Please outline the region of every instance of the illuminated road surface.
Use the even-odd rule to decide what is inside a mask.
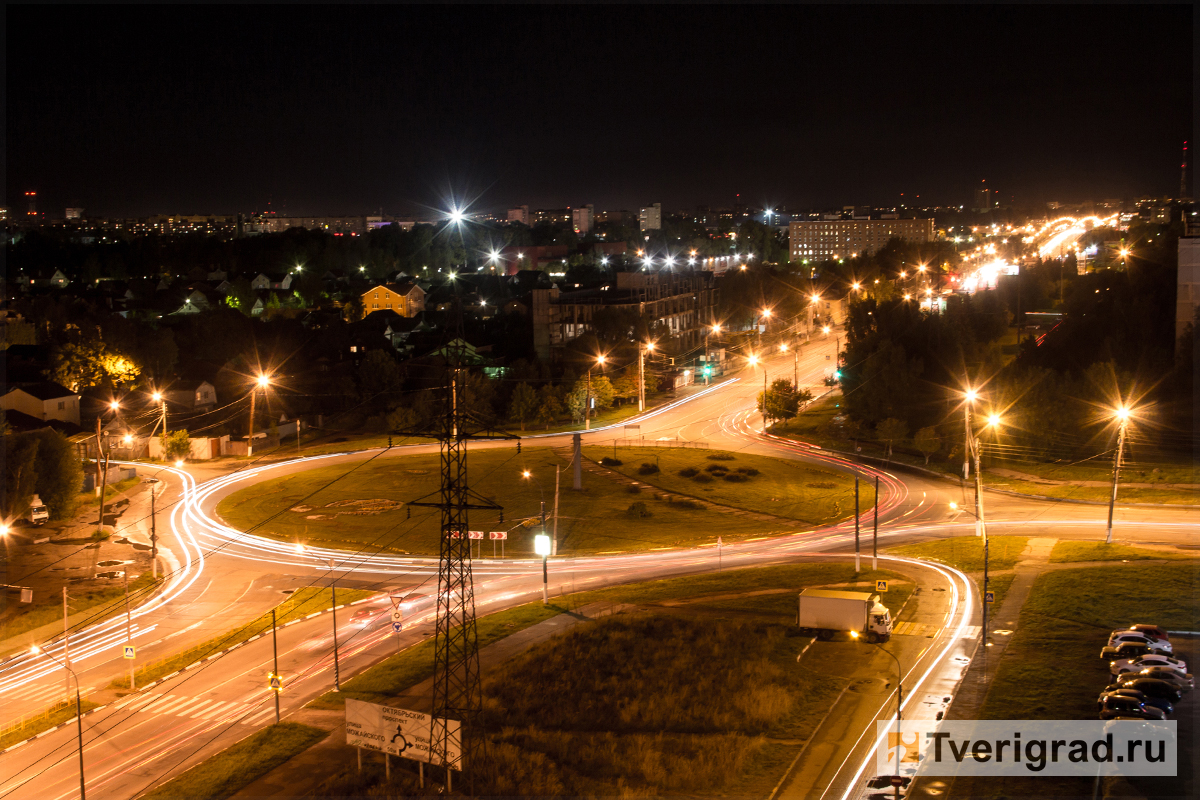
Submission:
[[[339,615],[342,676],[351,675],[401,646],[430,635],[431,596],[436,590],[436,559],[388,556],[360,557],[345,551],[311,548],[300,554],[284,543],[235,531],[213,520],[212,511],[221,498],[259,478],[276,477],[322,465],[436,452],[436,444],[376,451],[318,456],[254,468],[196,486],[185,472],[173,470],[185,496],[170,512],[171,547],[179,553],[180,567],[159,599],[135,611],[135,640],[149,662],[232,627],[219,613],[198,618],[187,611],[203,603],[211,610],[235,604],[250,617],[279,602],[278,583],[325,585],[331,577],[349,576],[422,595],[406,608],[407,627],[398,640],[383,621],[361,630]],[[94,797],[128,798],[274,720],[266,678],[270,668],[270,642],[261,639],[84,718],[89,791]],[[949,483],[860,466],[818,448],[761,435],[761,417],[753,409],[760,372],[726,381],[620,425],[583,434],[587,443],[602,443],[626,424],[640,424],[647,440],[664,436],[709,441],[713,447],[802,459],[857,473],[881,483],[880,539],[885,542],[970,533],[975,521],[948,506],[952,499],[967,507],[962,490]],[[0,755],[0,797],[67,798],[77,793],[76,736],[73,724]],[[575,590],[714,569],[717,561],[714,547],[640,554],[551,559],[551,586]],[[936,640],[909,671],[914,685],[951,694],[978,633],[973,589],[961,574],[942,568],[953,598]],[[332,687],[332,630],[328,615],[281,628],[279,640],[285,714]],[[988,494],[989,531],[1095,538],[1102,532],[1104,508],[1045,502]],[[853,547],[853,520],[834,526],[724,546],[723,561],[727,567],[784,563],[806,554]],[[477,603],[480,615],[537,598],[542,588],[539,560],[475,560]],[[85,687],[102,687],[122,672],[123,617],[72,637],[71,656]],[[20,656],[0,664],[0,684],[8,717],[41,687],[62,687],[63,670],[47,657]],[[1120,538],[1180,542],[1194,537],[1188,512],[1124,508],[1117,519]],[[801,384],[817,384],[829,364],[832,341],[813,343],[800,361]],[[873,745],[864,738],[852,748],[830,785],[853,789],[860,751]],[[569,433],[526,437],[554,447],[570,443]],[[769,371],[790,376],[793,362],[790,356],[768,364]],[[471,444],[471,449],[513,446],[508,441]],[[60,644],[49,643],[48,652],[61,659]]]

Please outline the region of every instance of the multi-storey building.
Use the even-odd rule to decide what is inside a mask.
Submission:
[[[594,206],[589,204],[585,206],[572,209],[572,221],[574,230],[576,234],[583,235],[587,234],[591,229],[593,225],[594,211]]]
[[[704,271],[676,273],[638,271],[617,273],[617,284],[596,289],[562,292],[557,287],[533,289],[531,314],[535,348],[541,358],[549,358],[555,350],[590,329],[595,313],[605,310],[631,311],[646,318],[652,327],[658,328],[666,336],[681,337],[683,346],[693,346],[700,342],[704,331],[714,323],[717,294],[714,274]]]
[[[654,203],[653,205],[640,208],[639,213],[639,223],[641,231],[652,230],[661,230],[662,226],[662,216],[661,203]]]
[[[911,242],[928,242],[934,240],[934,221],[930,219],[884,219],[874,220],[852,219],[824,219],[820,220],[793,220],[789,226],[790,255],[791,261],[820,260],[835,258],[844,258],[877,251],[886,245],[890,239],[895,238]]]
[[[414,317],[425,309],[425,292],[416,284],[410,281],[400,284],[387,284],[373,287],[362,294],[364,316],[368,316],[375,311],[390,310],[404,317]]]

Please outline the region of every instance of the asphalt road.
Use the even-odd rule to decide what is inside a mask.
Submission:
[[[232,615],[248,619],[283,600],[283,591],[308,585],[371,586],[424,595],[406,606],[406,630],[399,636],[399,647],[430,635],[430,596],[436,591],[436,560],[371,556],[313,548],[299,554],[286,544],[236,532],[214,520],[213,510],[221,498],[255,480],[326,465],[436,451],[436,444],[376,451],[320,456],[247,469],[197,485],[189,471],[172,469],[169,490],[182,495],[158,528],[178,565],[165,592],[135,613],[138,660],[153,661],[232,628]],[[270,642],[261,639],[85,717],[85,758],[90,796],[127,799],[275,720],[272,696],[265,682],[271,667]],[[954,483],[853,464],[817,448],[761,435],[761,419],[753,408],[762,372],[739,374],[707,389],[697,387],[676,402],[616,427],[584,434],[585,443],[600,444],[622,437],[624,424],[637,423],[646,439],[665,437],[707,441],[715,447],[819,462],[881,481],[880,540],[886,544],[972,532],[975,520],[949,507],[952,500],[967,508],[961,488]],[[0,754],[0,797],[58,800],[78,793],[76,730],[72,724]],[[717,559],[714,547],[627,555],[551,559],[551,585],[567,591],[714,569]],[[913,710],[923,707],[918,698],[951,694],[978,637],[977,598],[967,581],[948,572],[942,579],[955,584],[958,600],[938,628],[934,644],[913,658]],[[332,686],[332,619],[326,614],[279,630],[284,716]],[[985,494],[990,532],[1093,539],[1103,534],[1105,508]],[[723,547],[722,560],[727,567],[783,563],[803,555],[853,547],[853,522]],[[479,614],[530,601],[541,593],[541,561],[511,558],[474,561]],[[0,684],[7,719],[32,707],[39,687],[62,687],[61,642],[51,642],[43,656],[22,655],[0,663]],[[101,687],[128,670],[119,648],[124,642],[124,619],[74,635],[70,657],[83,685]],[[788,784],[852,790],[861,755],[874,745],[858,723],[870,717],[871,702],[856,704],[846,735],[835,736],[837,771],[814,771],[801,763]],[[1179,543],[1194,540],[1190,511],[1120,507],[1117,516],[1118,537],[1125,540]],[[385,624],[359,630],[342,614],[338,615],[341,675],[351,675],[396,649],[398,639]],[[802,384],[819,385],[835,343],[831,339],[807,345],[798,365]],[[767,363],[768,371],[790,377],[794,365],[790,355]],[[566,446],[571,435],[526,436],[540,445]],[[480,442],[470,449],[513,446],[512,442]]]

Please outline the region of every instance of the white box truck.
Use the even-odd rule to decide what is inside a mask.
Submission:
[[[48,510],[44,503],[40,499],[39,495],[34,494],[31,499],[29,508],[25,516],[28,521],[34,525],[41,525],[48,521],[49,517]]]
[[[829,640],[839,631],[853,632],[864,637],[869,642],[883,642],[890,638],[892,623],[889,610],[872,593],[816,589],[805,589],[798,595],[798,611],[797,622],[801,633]]]

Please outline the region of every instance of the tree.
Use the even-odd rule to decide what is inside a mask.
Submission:
[[[359,364],[358,371],[358,379],[360,395],[365,402],[382,395],[394,395],[401,390],[403,382],[403,374],[401,368],[394,358],[384,349],[369,351]]]
[[[24,512],[32,495],[36,491],[37,479],[36,463],[39,442],[36,438],[25,435],[10,435],[3,438],[4,470],[4,496],[0,500],[0,510],[7,520]]]
[[[793,418],[797,415],[799,408],[799,399],[792,382],[785,379],[777,379],[771,385],[768,392],[758,393],[758,410],[767,418],[773,420],[785,420]]]
[[[163,434],[160,439],[165,460],[172,461],[183,459],[190,455],[190,437],[185,429]]]
[[[893,453],[893,447],[894,443],[902,441],[906,438],[908,431],[908,427],[907,423],[899,419],[890,417],[880,422],[876,428],[876,433],[879,439],[885,442],[887,446],[887,455],[890,459]]]
[[[521,383],[514,389],[509,408],[509,417],[520,424],[521,431],[524,431],[527,420],[532,419],[538,410],[538,400],[537,393],[526,383]]]
[[[540,402],[537,413],[537,421],[544,424],[547,430],[553,422],[563,412],[563,404],[559,397],[559,392],[553,385],[544,385],[539,393]]]
[[[929,426],[919,429],[912,442],[916,447],[925,457],[925,465],[929,464],[930,457],[941,449],[941,440],[935,427]]]

